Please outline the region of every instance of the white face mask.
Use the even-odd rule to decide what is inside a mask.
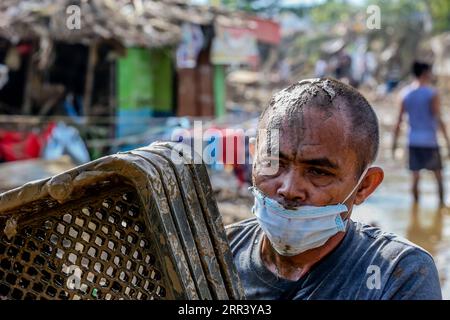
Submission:
[[[286,209],[278,202],[266,196],[259,190],[255,186],[250,188],[255,198],[255,203],[252,209],[262,229],[267,236],[273,247],[280,255],[287,256],[293,256],[313,248],[322,246],[327,240],[338,232],[344,232],[347,224],[348,219],[344,222],[339,214],[348,212],[348,207],[344,204],[356,190],[363,179],[368,169],[367,167],[360,177],[356,185],[346,198],[340,203],[335,205],[317,206],[302,206],[295,209]]]

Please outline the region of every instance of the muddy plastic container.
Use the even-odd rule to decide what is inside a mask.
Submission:
[[[231,255],[220,215],[213,194],[205,166],[199,163],[197,156],[177,148],[180,144],[156,143],[147,147],[102,158],[48,179],[29,183],[19,188],[0,194],[0,299],[190,299],[244,299],[244,294]]]

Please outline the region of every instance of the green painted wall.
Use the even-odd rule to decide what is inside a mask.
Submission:
[[[168,112],[172,111],[172,85],[172,69],[169,49],[128,48],[126,56],[119,59],[117,66],[117,88],[118,108],[122,110],[132,110],[149,109],[160,112]]]
[[[151,51],[151,62],[152,72],[154,76],[153,82],[154,100],[154,111],[163,112],[170,112],[173,108],[172,104],[173,102],[172,95],[177,93],[173,89],[173,78],[171,58],[169,49],[156,49]]]
[[[154,96],[152,88],[153,84],[153,78],[150,61],[151,61],[150,52],[147,50],[139,48],[129,48],[125,57],[120,58],[117,65],[118,71],[117,81],[118,107],[120,109],[132,109],[151,108]]]

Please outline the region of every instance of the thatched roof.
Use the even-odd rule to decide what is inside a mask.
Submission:
[[[45,38],[76,43],[88,43],[96,39],[114,39],[127,46],[158,47],[177,43],[181,37],[181,23],[188,22],[204,25],[212,24],[216,19],[225,19],[230,23],[240,24],[244,23],[237,13],[228,12],[221,9],[208,6],[199,6],[188,4],[186,0],[162,0],[158,1],[148,0],[0,0],[0,36],[16,42],[22,39]],[[74,4],[80,8],[81,28],[70,30],[67,26],[67,20],[74,12],[66,9]]]

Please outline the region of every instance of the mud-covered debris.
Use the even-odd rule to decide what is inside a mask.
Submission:
[[[5,224],[4,232],[6,236],[8,239],[9,240],[14,237],[17,233],[17,220],[13,217],[12,217],[6,221],[6,226]]]

